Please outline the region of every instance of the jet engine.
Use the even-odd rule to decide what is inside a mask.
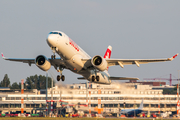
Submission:
[[[107,64],[106,60],[102,57],[97,55],[98,56],[94,56],[91,61],[92,65],[96,68],[101,71],[107,70]]]
[[[40,69],[44,71],[48,71],[50,69],[51,65],[51,64],[45,56],[41,55],[40,55],[36,57],[35,62],[36,66],[40,68]]]

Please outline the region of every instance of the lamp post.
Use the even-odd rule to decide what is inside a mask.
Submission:
[[[48,92],[47,94],[48,90],[47,92],[48,86],[48,72],[46,72],[46,118],[48,114],[48,98],[47,96]]]
[[[124,116],[125,114],[125,105],[126,103],[124,101]]]
[[[178,71],[178,78],[177,91],[177,115],[179,118],[179,69]]]

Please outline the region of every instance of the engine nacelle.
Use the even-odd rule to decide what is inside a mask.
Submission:
[[[96,68],[101,71],[107,70],[107,64],[106,60],[102,57],[97,55],[98,56],[94,56],[91,61],[92,65]]]
[[[51,64],[45,56],[41,55],[40,55],[36,57],[35,62],[36,66],[40,68],[40,69],[44,71],[48,71],[50,69],[51,65]]]

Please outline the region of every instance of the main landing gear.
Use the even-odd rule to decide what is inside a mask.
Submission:
[[[60,81],[60,78],[63,82],[65,80],[65,76],[63,75],[57,75],[57,81]]]
[[[65,76],[61,74],[63,73],[62,72],[64,68],[65,67],[60,66],[59,65],[59,69],[57,69],[58,66],[55,66],[55,68],[59,73],[60,71],[60,75],[57,75],[57,81],[61,81],[60,80],[64,81],[65,80]],[[56,57],[55,53],[58,49],[55,47],[51,47],[51,49],[53,53],[53,55],[51,55],[51,59],[56,59]]]
[[[62,67],[58,67],[60,68],[56,71],[60,72],[60,75],[57,75],[57,81],[61,81],[60,80],[64,81],[65,80],[65,76],[63,75],[62,74],[62,70],[65,68]]]
[[[99,76],[92,76],[92,82],[96,81],[94,80],[99,81]]]

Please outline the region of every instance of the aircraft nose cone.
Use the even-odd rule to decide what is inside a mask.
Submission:
[[[54,46],[55,44],[56,38],[52,35],[48,35],[47,39],[46,39],[49,46]]]

